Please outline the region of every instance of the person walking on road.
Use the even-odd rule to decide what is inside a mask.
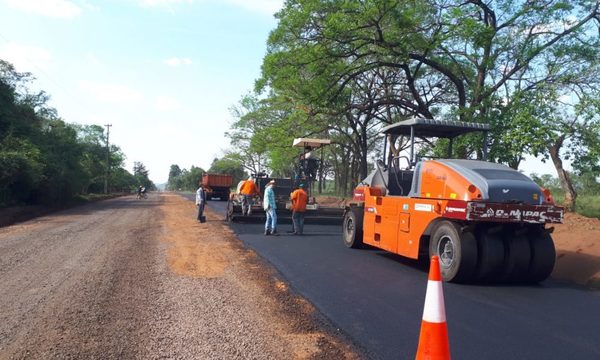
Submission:
[[[203,184],[200,180],[199,185],[199,186],[196,192],[196,205],[198,208],[197,220],[202,223],[205,222],[205,217],[203,214],[206,201],[206,192],[204,188]]]
[[[263,202],[263,209],[265,210],[266,214],[265,230],[264,235],[279,235],[276,230],[277,224],[276,204],[275,199],[275,193],[273,188],[275,184],[275,180],[271,179],[265,188]]]
[[[293,233],[295,235],[303,235],[304,217],[308,200],[308,195],[304,189],[303,190],[304,186],[301,182],[296,190],[292,192],[290,196],[292,204],[292,211]]]
[[[242,215],[251,215],[253,201],[254,195],[260,195],[260,192],[257,186],[252,177],[250,177],[243,182],[240,188],[240,193],[242,196]]]

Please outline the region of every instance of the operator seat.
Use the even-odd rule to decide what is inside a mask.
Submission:
[[[413,179],[414,172],[410,170],[402,170],[393,168],[389,170],[388,181],[388,194],[398,196],[408,196],[410,192],[412,187]]]

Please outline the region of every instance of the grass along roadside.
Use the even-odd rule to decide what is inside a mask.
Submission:
[[[578,194],[576,201],[576,209],[575,213],[588,217],[595,218],[600,218],[600,195],[586,194]],[[554,198],[557,205],[563,206],[564,202],[564,193],[558,192],[552,192]]]

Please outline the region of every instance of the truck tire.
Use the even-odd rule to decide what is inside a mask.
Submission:
[[[344,215],[343,226],[343,232],[342,232],[344,244],[350,248],[361,248],[363,245],[363,224],[364,212],[363,207],[351,207],[347,209]]]
[[[504,241],[506,249],[506,255],[503,272],[499,280],[503,282],[523,282],[527,281],[528,269],[530,265],[531,253],[530,244],[526,236],[512,233]]]
[[[441,274],[444,281],[453,282],[468,282],[475,278],[477,262],[477,245],[475,236],[469,231],[461,232],[458,225],[449,221],[443,221],[438,224],[431,237],[429,247],[429,253],[430,257],[437,255],[439,258]]]
[[[487,229],[487,231],[480,233],[478,237],[478,254],[477,279],[484,282],[489,281],[494,281],[498,279],[503,269],[505,254],[505,250],[504,243],[499,232],[493,232]]]
[[[550,234],[543,229],[533,232],[528,235],[531,249],[531,261],[525,279],[528,282],[539,282],[544,280],[549,277],[554,268],[556,257],[556,253],[554,244]]]

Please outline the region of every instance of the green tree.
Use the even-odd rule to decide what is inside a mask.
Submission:
[[[145,187],[148,190],[155,190],[156,188],[153,182],[149,178],[149,172],[145,166],[142,162],[135,161],[133,169],[133,176],[135,177],[137,185]]]
[[[168,180],[167,185],[167,189],[169,190],[176,191],[182,188],[181,179],[182,169],[176,164],[172,164],[170,167]]]
[[[268,128],[273,122],[263,114],[264,107],[261,107],[260,101],[256,96],[246,95],[240,100],[238,104],[229,110],[237,120],[225,135],[230,138],[231,145],[235,148],[243,167],[251,173],[257,173],[266,169],[269,165],[267,160],[268,146],[267,141],[259,135],[262,133],[266,133]]]
[[[198,185],[202,178],[205,172],[205,170],[199,167],[191,166],[190,170],[185,172],[183,175],[182,184],[183,190],[193,191],[197,189]]]
[[[49,96],[43,91],[33,93],[29,91],[28,86],[34,79],[30,73],[18,73],[11,64],[0,60],[0,169],[0,204],[5,206],[17,203],[39,203],[55,205],[67,202],[74,196],[97,190],[104,178],[106,167],[106,154],[104,128],[95,125],[85,126],[68,124],[58,116],[57,111],[47,105]],[[113,169],[111,176],[111,184],[122,184],[131,183],[132,176],[122,169],[124,156],[118,146],[112,144],[110,163]]]
[[[137,178],[123,167],[118,167],[113,169],[109,181],[109,183],[114,190],[121,192],[129,192],[137,186]]]
[[[597,97],[599,40],[596,30],[599,2],[554,0],[540,1],[469,1],[427,0],[404,2],[388,0],[349,1],[289,0],[278,14],[279,24],[269,37],[267,54],[263,63],[263,74],[256,84],[258,89],[271,89],[276,95],[290,98],[294,104],[308,107],[316,114],[341,114],[351,128],[356,121],[370,121],[375,128],[410,115],[490,123],[493,127],[491,158],[517,167],[527,153],[552,157],[566,192],[570,192],[567,175],[559,161],[572,155],[575,162],[598,163],[582,154],[595,154],[596,138],[579,130],[592,127],[597,120],[581,113]],[[472,138],[455,145],[456,154],[481,157],[481,138]],[[352,161],[357,161],[363,175],[366,149],[362,149],[352,149]],[[578,94],[567,101],[560,101],[575,88]],[[540,108],[535,108],[538,99],[548,99]],[[543,148],[540,143],[552,144]]]
[[[44,180],[44,167],[41,150],[34,141],[40,138],[39,130],[41,126],[39,119],[32,108],[23,103],[24,96],[18,92],[27,82],[31,81],[31,75],[27,73],[18,73],[10,63],[0,60],[0,169],[0,204],[5,205],[22,202],[32,202],[33,190]]]
[[[240,181],[246,178],[248,175],[244,170],[242,163],[237,154],[230,153],[221,158],[215,158],[212,163],[208,171],[209,173],[228,174],[232,176],[233,180],[233,184],[237,184]]]
[[[190,170],[185,169],[181,169],[178,165],[174,164],[170,166],[170,171],[169,178],[167,188],[173,191],[194,191],[198,188],[198,184],[205,172],[205,170],[199,167],[192,166]]]

